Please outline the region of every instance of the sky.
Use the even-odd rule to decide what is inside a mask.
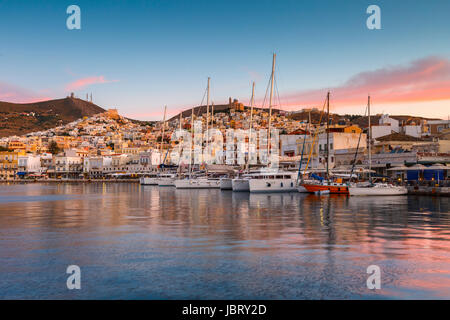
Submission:
[[[181,111],[201,103],[206,88],[207,78],[211,76],[211,99],[216,104],[226,103],[230,96],[248,104],[251,93],[251,83],[255,80],[257,105],[262,106],[271,71],[272,55],[276,53],[276,78],[277,98],[273,106],[286,110],[297,110],[304,107],[321,107],[327,91],[331,92],[331,112],[364,114],[368,93],[371,97],[372,113],[407,114],[448,119],[450,111],[450,0],[415,1],[337,0],[236,0],[136,1],[112,0],[108,1],[52,0],[42,1],[0,0],[0,101],[24,103],[65,97],[72,92],[81,99],[92,93],[94,103],[104,108],[117,108],[122,115],[141,120],[156,120],[161,118],[165,104],[171,116]],[[66,7],[77,4],[81,11],[81,29],[68,30]],[[381,29],[369,30],[365,22],[371,15],[365,12],[369,5],[379,5],[381,12]]]

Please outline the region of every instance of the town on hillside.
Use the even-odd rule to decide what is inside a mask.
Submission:
[[[170,152],[179,142],[171,140],[173,132],[180,128],[190,131],[193,120],[202,121],[203,126],[220,130],[225,138],[227,129],[244,129],[260,130],[268,128],[269,114],[267,109],[251,108],[230,97],[228,104],[212,107],[207,124],[207,113],[200,107],[186,111],[166,121],[152,122],[133,121],[118,114],[115,108],[43,131],[32,132],[19,136],[8,136],[0,139],[0,179],[8,181],[27,179],[106,179],[135,178],[159,170],[163,165],[171,165]],[[304,109],[296,112],[277,111],[272,113],[271,126],[279,130],[279,147],[278,152],[280,164],[290,168],[307,167],[319,171],[324,168],[328,153],[330,170],[347,171],[354,165],[364,168],[368,163],[368,143],[371,144],[372,168],[378,176],[404,180],[409,171],[393,170],[393,168],[417,164],[429,165],[450,163],[450,121],[418,118],[397,117],[384,114],[371,116],[371,142],[367,138],[367,117],[330,115],[330,122],[328,126],[329,150],[327,150],[327,124],[324,116],[319,124],[318,109]]]

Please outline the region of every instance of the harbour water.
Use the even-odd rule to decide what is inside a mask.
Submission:
[[[320,196],[296,193],[276,194],[254,194],[215,190],[183,190],[127,183],[53,184],[0,184],[0,298],[5,299],[376,299],[384,298],[391,299],[450,299],[450,218],[448,198],[414,196],[374,197]],[[81,269],[81,290],[67,290],[66,267],[77,264]],[[366,285],[368,265],[378,265],[381,271],[381,290],[369,290]]]

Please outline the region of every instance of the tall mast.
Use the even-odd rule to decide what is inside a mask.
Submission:
[[[370,94],[368,97],[368,128],[368,143],[369,143],[368,147],[368,151],[369,155],[368,154],[369,164],[369,179],[370,183],[372,181],[371,176],[371,126],[370,107]]]
[[[269,106],[269,114],[268,133],[268,154],[270,154],[270,148],[271,132],[270,134],[271,126],[272,106],[273,93],[274,85],[274,75],[275,69],[276,55],[274,52],[273,57],[272,70],[271,77],[271,81],[270,79],[271,85],[270,93]]]
[[[253,119],[253,112],[254,100],[255,82],[254,83],[253,81],[252,86],[251,105],[250,114],[249,139],[249,145],[248,143],[249,147],[252,141],[252,137]],[[247,167],[247,171],[249,171],[250,150],[250,148],[248,148]]]
[[[208,77],[207,86],[207,110],[206,127],[206,150],[209,150],[209,112],[210,94],[210,77]]]
[[[180,112],[179,127],[180,132],[182,129],[182,112]]]
[[[327,119],[326,132],[327,142],[326,155],[327,159],[326,164],[326,175],[328,182],[329,180],[329,147],[330,149],[329,140],[329,108],[330,92],[328,92],[327,95]]]
[[[162,128],[162,133],[160,147],[160,163],[161,165],[162,153],[163,146],[165,131],[165,126],[166,116],[166,112],[167,106],[165,106],[164,109],[164,114]]]
[[[190,146],[189,161],[189,179],[191,178],[192,164],[193,159],[192,158],[193,139],[194,125],[194,106],[192,107],[191,118],[191,142]]]

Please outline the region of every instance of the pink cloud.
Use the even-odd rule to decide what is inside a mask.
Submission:
[[[103,84],[107,83],[118,82],[118,80],[106,80],[104,76],[91,76],[93,77],[88,77],[80,79],[77,80],[68,84],[65,88],[66,91],[73,91],[84,88],[85,87],[94,84]]]
[[[334,107],[363,106],[369,93],[378,104],[389,103],[399,103],[433,101],[446,100],[450,99],[450,60],[438,57],[427,57],[425,58],[413,61],[406,65],[396,66],[392,66],[371,71],[367,71],[359,73],[351,77],[342,85],[330,88],[322,88],[297,92],[289,94],[286,97],[291,101],[290,106],[302,106],[321,105],[325,97],[327,91],[331,90],[332,104]]]
[[[16,103],[29,103],[43,101],[53,99],[46,94],[37,93],[27,89],[11,84],[0,81],[0,100],[5,101]]]

